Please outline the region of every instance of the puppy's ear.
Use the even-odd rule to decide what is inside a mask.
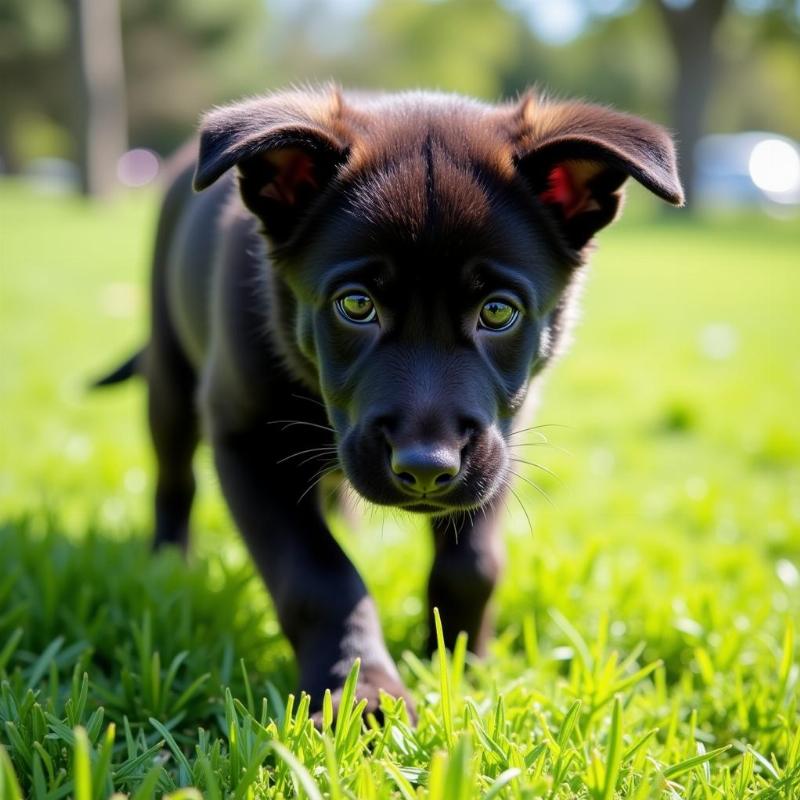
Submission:
[[[633,116],[613,111],[604,107],[576,102],[547,102],[529,94],[517,108],[518,122],[517,167],[555,221],[568,245],[575,250],[581,250],[598,230],[610,223],[618,213],[622,197],[622,184],[631,176],[656,195],[674,205],[683,205],[683,194],[677,172],[676,154],[671,137],[662,127]]]
[[[335,175],[348,153],[341,120],[341,104],[338,91],[327,90],[316,92],[285,92],[216,109],[206,114],[201,123],[199,155],[194,180],[194,188],[199,191],[208,187],[230,168],[237,166],[240,191],[245,205],[261,220],[265,233],[276,244],[283,244],[290,238],[298,221]]]

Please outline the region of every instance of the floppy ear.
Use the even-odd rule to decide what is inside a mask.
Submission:
[[[193,187],[199,191],[208,187],[230,168],[237,166],[240,191],[245,205],[261,220],[265,234],[276,244],[283,244],[290,238],[299,220],[333,177],[346,157],[347,150],[338,121],[340,102],[337,92],[298,92],[281,93],[216,109],[204,116],[201,125],[199,153]]]
[[[547,102],[528,95],[518,109],[521,124],[517,153],[517,168],[533,189],[539,201],[551,214],[569,246],[576,250],[582,249],[597,231],[611,222],[620,208],[623,182],[631,176],[656,195],[674,205],[683,205],[683,194],[677,172],[676,154],[671,137],[663,128],[639,118],[594,105],[576,102]]]

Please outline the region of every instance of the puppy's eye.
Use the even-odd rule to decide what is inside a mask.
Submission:
[[[376,310],[373,302],[371,298],[365,294],[361,293],[350,293],[339,298],[335,304],[340,314],[348,321],[358,324],[364,324],[372,322],[377,318]]]
[[[519,315],[519,310],[507,302],[498,298],[494,298],[487,301],[483,306],[481,310],[479,319],[481,327],[494,331],[501,331],[509,329],[516,321]]]

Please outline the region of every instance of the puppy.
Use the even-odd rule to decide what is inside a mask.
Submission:
[[[277,615],[299,661],[300,684],[319,709],[326,687],[337,697],[354,659],[362,659],[358,694],[376,712],[380,691],[408,697],[383,640],[376,609],[362,579],[326,527],[315,485],[329,471],[337,470],[366,501],[429,515],[436,548],[428,585],[429,607],[440,607],[448,646],[465,630],[471,650],[481,655],[491,632],[488,605],[504,561],[497,512],[509,483],[508,437],[538,390],[542,374],[563,345],[587,252],[595,233],[616,218],[628,176],[671,204],[683,203],[672,141],[663,128],[604,107],[545,99],[532,92],[508,104],[491,105],[458,96],[421,92],[374,96],[325,87],[316,90],[286,91],[215,109],[203,118],[199,140],[177,157],[159,220],[153,262],[151,335],[144,349],[100,383],[115,383],[137,372],[148,381],[150,428],[159,466],[155,496],[155,543],[186,545],[195,483],[191,464],[201,428],[211,443],[223,493],[275,603]]]

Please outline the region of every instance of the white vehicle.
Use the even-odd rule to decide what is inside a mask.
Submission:
[[[758,206],[772,212],[797,210],[800,205],[800,145],[791,139],[774,133],[754,131],[734,134],[717,134],[704,137],[697,145],[694,155],[695,171],[694,177],[695,198],[699,206],[710,208],[737,208]]]

